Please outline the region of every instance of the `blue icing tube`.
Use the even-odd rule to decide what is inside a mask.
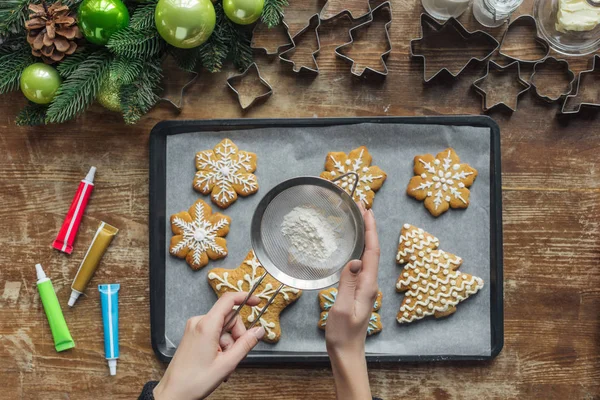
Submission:
[[[120,284],[102,284],[98,286],[100,294],[104,332],[104,340],[105,356],[108,361],[110,375],[116,375],[117,360],[119,357],[118,310],[118,292],[120,288]]]

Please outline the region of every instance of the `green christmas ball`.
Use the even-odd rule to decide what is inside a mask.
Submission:
[[[20,79],[20,88],[25,97],[31,101],[38,104],[49,104],[53,99],[62,82],[61,78],[57,71],[52,66],[42,63],[35,63],[25,68],[22,73]]]
[[[92,43],[99,45],[105,45],[108,41],[111,35],[118,30],[128,26],[130,18],[127,8],[121,0],[84,0],[79,7],[78,12],[78,24],[87,40]]]
[[[121,86],[114,75],[110,74],[108,78],[104,80],[101,86],[97,95],[96,99],[102,106],[111,111],[119,112],[121,111],[120,94],[120,88]]]
[[[211,35],[215,27],[216,21],[216,15],[214,7],[211,0],[159,0],[155,10],[155,25],[161,37],[170,44],[176,47],[185,49],[196,47],[204,43]]]
[[[264,6],[264,0],[223,0],[223,8],[226,15],[232,22],[242,25],[246,25],[254,23],[261,17]]]

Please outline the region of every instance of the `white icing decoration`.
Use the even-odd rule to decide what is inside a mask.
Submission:
[[[248,153],[244,151],[238,151],[237,147],[229,139],[225,139],[212,150],[203,151],[196,154],[196,166],[198,170],[195,176],[194,186],[206,194],[211,190],[211,196],[216,202],[227,204],[235,200],[236,196],[236,190],[238,194],[248,195],[254,193],[258,190],[258,185],[256,176],[252,173],[255,169],[252,164],[252,156]],[[218,190],[213,190],[214,186]],[[234,188],[234,185],[239,188]]]
[[[210,250],[220,255],[227,256],[227,250],[216,243],[217,232],[230,224],[226,218],[222,218],[213,224],[205,219],[204,204],[201,200],[194,204],[195,218],[192,222],[188,222],[177,216],[173,219],[172,223],[181,230],[182,239],[174,246],[170,250],[171,254],[176,254],[186,247],[192,252],[192,259],[195,265],[200,264],[202,254]]]

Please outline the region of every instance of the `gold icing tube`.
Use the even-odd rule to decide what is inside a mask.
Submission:
[[[99,265],[101,258],[118,232],[118,229],[102,221],[78,270],[71,287],[72,291],[68,303],[71,308],[74,305],[79,296],[83,293]]]

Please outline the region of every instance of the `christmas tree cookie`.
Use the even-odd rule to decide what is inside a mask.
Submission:
[[[409,323],[432,315],[438,318],[448,316],[455,312],[458,304],[477,292],[484,286],[483,279],[457,271],[462,263],[462,258],[438,249],[439,240],[421,229],[405,223],[401,232],[397,256],[397,262],[405,265],[396,285],[397,291],[406,293],[396,319],[400,323]]]
[[[376,166],[371,166],[372,158],[368,150],[364,145],[353,150],[348,154],[341,152],[331,152],[327,154],[325,165],[325,171],[321,173],[320,177],[331,181],[349,172],[355,172],[358,176],[358,182],[353,197],[356,202],[362,202],[367,209],[371,208],[374,200],[375,192],[380,189],[387,177],[386,173]],[[355,176],[348,176],[334,182],[350,194],[355,184]]]
[[[215,260],[226,257],[228,253],[224,236],[228,234],[231,221],[230,217],[217,213],[213,214],[210,206],[199,198],[189,210],[172,215],[170,219],[172,231],[174,235],[171,239],[170,248],[170,253],[179,258],[184,258],[192,269],[197,270],[207,265],[210,259]]]
[[[250,251],[240,266],[234,270],[219,268],[215,268],[208,273],[208,282],[219,298],[226,292],[249,292],[265,272],[252,250]],[[279,292],[272,303],[260,319],[258,323],[265,329],[265,335],[262,340],[269,343],[275,343],[279,341],[281,336],[280,313],[289,305],[295,302],[301,296],[302,291],[285,285]],[[278,281],[268,274],[256,288],[254,295],[260,298],[260,303],[256,306],[245,306],[240,312],[240,316],[247,327],[254,322],[260,312],[280,285]]]
[[[224,209],[228,207],[236,201],[239,195],[246,196],[256,193],[259,189],[256,176],[252,173],[256,170],[257,162],[257,156],[253,152],[239,151],[237,146],[229,139],[224,139],[211,150],[202,151],[197,153],[195,159],[197,172],[193,181],[193,189],[205,195],[210,193],[213,203]]]
[[[461,164],[458,155],[451,147],[434,156],[430,154],[419,155],[414,158],[414,176],[410,181],[407,188],[407,194],[418,200],[424,200],[425,207],[432,215],[436,217],[447,211],[450,207],[455,208],[468,208],[470,193],[469,189],[477,176],[477,170],[466,164]]]
[[[319,329],[325,330],[330,310],[333,306],[337,298],[338,288],[329,288],[319,291],[319,303],[322,311],[318,324]],[[382,301],[382,292],[378,291],[369,322],[367,328],[367,337],[380,332],[383,328],[380,316],[378,312],[381,307]]]

